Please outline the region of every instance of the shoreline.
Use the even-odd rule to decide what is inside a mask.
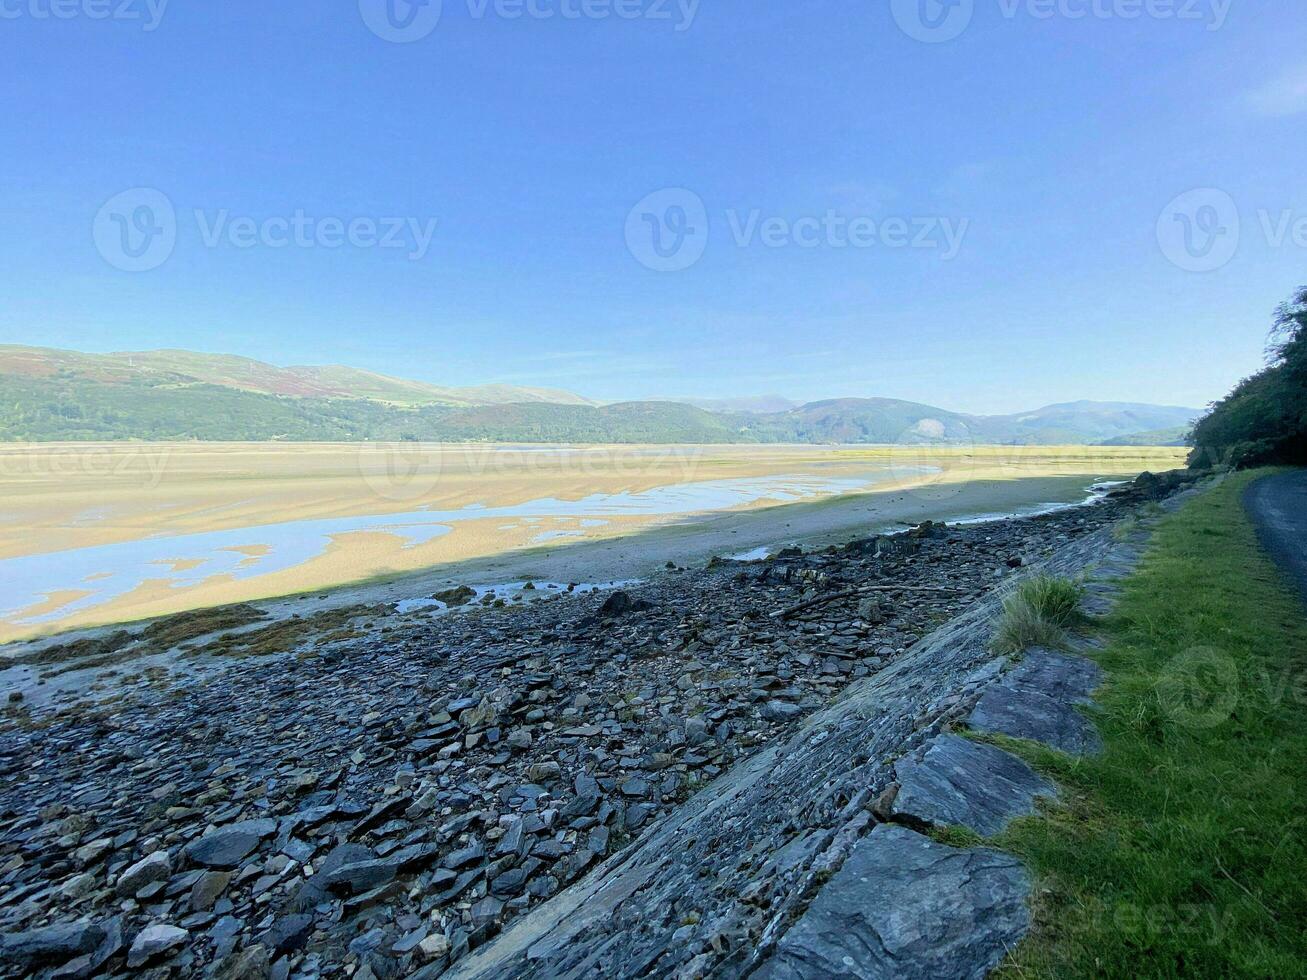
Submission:
[[[130,618],[105,617],[55,630],[28,630],[21,634],[0,627],[0,647],[94,636],[179,613],[195,613],[249,601],[275,618],[311,615],[344,607],[418,601],[437,591],[462,585],[481,590],[522,582],[597,583],[647,581],[672,566],[685,567],[765,548],[773,553],[786,547],[818,548],[847,541],[850,536],[894,533],[927,521],[964,525],[1031,517],[1092,504],[1091,487],[1112,475],[1100,477],[1049,477],[1010,481],[976,481],[945,490],[907,485],[884,486],[864,493],[838,495],[818,500],[715,513],[646,528],[624,535],[519,549],[308,589],[296,588],[268,596],[256,588],[232,590],[222,601],[192,606],[161,603],[158,610]]]
[[[125,583],[97,598],[113,569],[90,566],[30,592],[32,603],[15,606],[0,626],[0,645],[249,601],[318,609],[346,604],[361,595],[387,601],[417,597],[429,584],[494,584],[495,580],[611,581],[641,578],[665,564],[839,537],[855,529],[884,529],[931,520],[978,520],[1080,502],[1095,481],[1132,478],[1145,463],[1176,465],[1173,450],[1108,451],[1098,447],[912,447],[906,459],[903,447],[767,447],[764,453],[700,447],[585,447],[598,471],[576,466],[571,448],[457,447],[455,455],[478,448],[477,472],[450,472],[450,458],[437,460],[434,493],[398,501],[379,496],[352,456],[340,457],[340,446],[311,447],[336,476],[319,485],[323,470],[310,466],[297,483],[289,474],[302,460],[303,447],[229,446],[244,462],[215,474],[208,459],[180,458],[172,478],[150,501],[136,502],[139,519],[103,518],[122,498],[122,487],[60,487],[39,501],[48,521],[33,520],[24,541],[53,540],[50,551],[12,559],[28,565],[62,554],[86,562],[86,556],[57,546],[72,533],[80,543],[137,539],[147,546],[243,521],[215,551],[154,556],[149,574],[123,572]],[[715,487],[740,478],[777,488],[745,500],[608,510],[588,502],[603,496],[629,503],[632,493],[676,495],[681,487]],[[479,513],[495,501],[539,501],[561,501],[555,512]],[[397,514],[432,529],[450,512],[459,516],[438,532],[413,541]],[[272,470],[244,471],[249,453],[281,460]],[[795,502],[776,502],[805,479],[818,488]],[[4,484],[0,504],[36,507]],[[261,544],[259,516],[283,518]],[[268,543],[275,536],[299,555],[291,562]],[[344,517],[361,509],[376,516],[359,523]],[[860,479],[866,489],[832,489]],[[245,497],[242,509],[220,501]],[[514,468],[529,457],[530,473]],[[49,520],[63,522],[46,536]],[[255,506],[247,495],[264,492]]]

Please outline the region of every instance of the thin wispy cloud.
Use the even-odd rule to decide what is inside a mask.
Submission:
[[[1250,93],[1248,97],[1248,103],[1254,112],[1262,116],[1281,117],[1295,115],[1307,112],[1307,65],[1303,65],[1278,77]]]
[[[825,189],[830,198],[837,203],[838,207],[851,213],[866,214],[875,214],[885,209],[889,203],[899,196],[897,190],[888,184],[855,180],[837,182]]]
[[[942,197],[953,199],[968,197],[983,189],[994,180],[998,170],[997,164],[987,161],[971,161],[958,166],[943,179],[935,189],[936,193]]]

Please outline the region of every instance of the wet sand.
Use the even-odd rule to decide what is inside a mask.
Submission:
[[[637,494],[657,488],[747,478],[845,481],[874,472],[880,482],[861,491],[778,507],[776,499],[760,499],[724,512],[608,514],[599,523],[574,514],[527,520],[497,516],[461,520],[440,536],[417,542],[397,533],[372,529],[330,535],[330,544],[308,559],[264,575],[216,574],[179,587],[168,575],[196,567],[192,555],[175,554],[148,579],[110,601],[59,613],[59,600],[81,597],[83,585],[112,569],[62,584],[57,596],[40,600],[41,623],[23,623],[36,614],[32,606],[0,622],[0,641],[220,604],[314,591],[314,597],[285,600],[283,606],[415,598],[448,581],[482,584],[533,578],[567,582],[636,578],[670,561],[682,563],[794,541],[810,544],[922,521],[1019,512],[1037,505],[1079,501],[1094,480],[1128,479],[1144,469],[1165,470],[1182,464],[1183,450],[1085,447],[593,447],[168,445],[60,447],[0,447],[0,559],[163,537],[242,528],[250,543],[223,549],[256,564],[267,556],[258,526],[355,516],[455,510],[468,507],[509,508],[544,497],[577,502],[597,494]],[[315,591],[361,580],[323,599]]]

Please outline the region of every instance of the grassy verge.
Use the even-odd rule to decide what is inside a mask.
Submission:
[[[1041,817],[1017,822],[995,843],[1024,857],[1036,876],[1035,930],[998,973],[1007,979],[1037,976],[1182,977],[1307,977],[1307,624],[1302,606],[1261,552],[1239,499],[1252,474],[1228,481],[1163,521],[1140,569],[1128,582],[1107,629],[1108,646],[1100,658],[1108,677],[1094,713],[1106,747],[1101,757],[1077,761],[1022,744],[1017,751],[1061,783],[1064,799]]]

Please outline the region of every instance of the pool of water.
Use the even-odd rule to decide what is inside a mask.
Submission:
[[[730,510],[761,502],[785,503],[864,490],[880,482],[902,477],[901,469],[883,468],[856,476],[788,475],[689,482],[636,491],[591,495],[574,501],[547,497],[509,506],[472,505],[454,510],[431,510],[296,521],[182,535],[148,537],[144,539],[0,560],[0,617],[21,626],[45,623],[115,600],[148,583],[179,590],[196,586],[216,576],[246,579],[287,570],[319,557],[339,536],[362,532],[385,533],[401,537],[406,549],[425,544],[450,533],[458,522],[489,519],[528,522],[554,518],[578,518],[581,527],[600,527],[609,518],[637,516],[685,516]],[[578,532],[570,530],[540,532],[535,541],[574,540]]]

